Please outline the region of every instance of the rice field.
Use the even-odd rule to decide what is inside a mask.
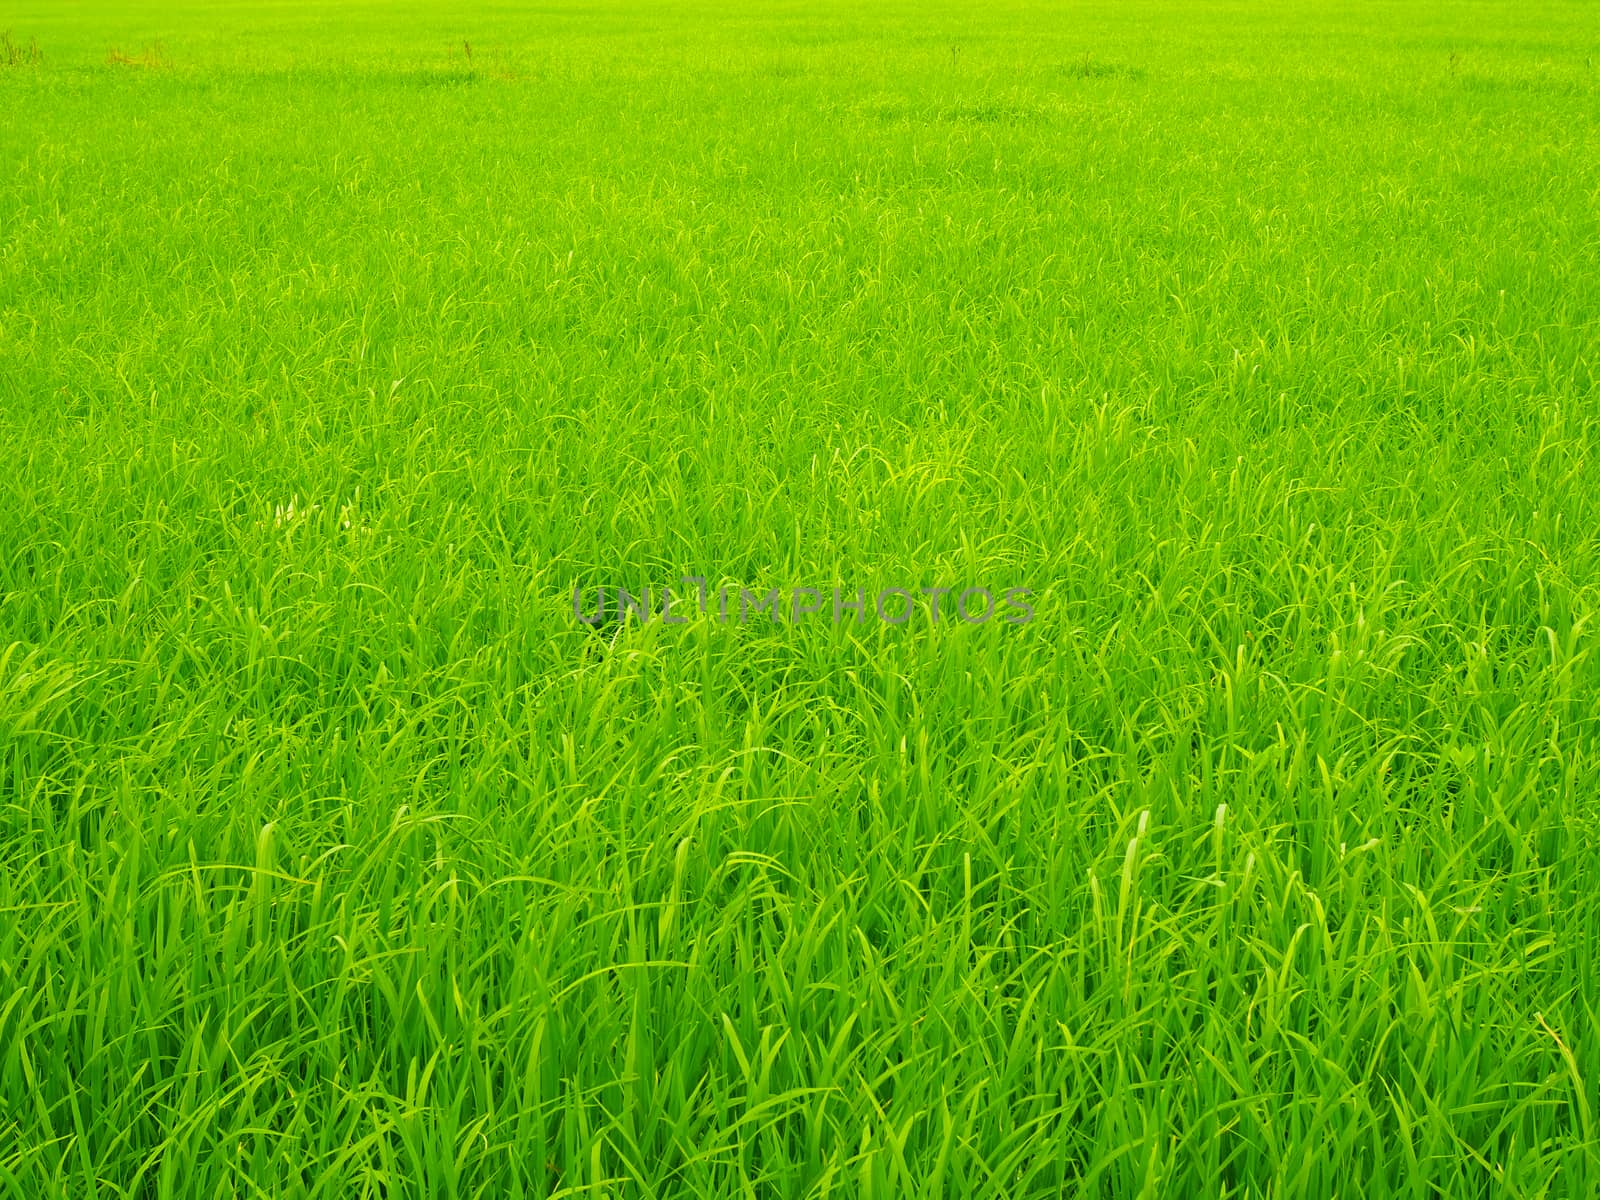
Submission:
[[[1600,13],[1581,0],[1092,0],[932,3],[310,0],[0,1],[0,1198],[192,1198],[1593,1197],[1600,1185]]]

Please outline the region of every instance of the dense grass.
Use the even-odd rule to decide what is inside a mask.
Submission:
[[[1594,619],[1600,592],[1600,11],[1576,3],[699,6],[59,5],[5,0],[0,81],[0,1191],[3,1197],[990,1196],[1588,1196],[1600,1188],[1600,671]],[[654,623],[599,636],[572,619],[574,585],[667,586],[687,573],[738,588],[1033,587],[1031,624]]]

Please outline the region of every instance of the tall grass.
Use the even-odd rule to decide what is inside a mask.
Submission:
[[[445,8],[437,5],[24,7],[5,18],[49,53],[0,85],[0,1195],[11,1197],[1591,1196],[1600,1185],[1600,780],[1596,347],[1600,332],[1595,12],[1577,3],[1185,7],[1100,5]],[[573,586],[675,585],[686,574],[733,587],[1031,586],[1032,624],[630,623],[599,637],[572,618]],[[108,47],[160,45],[170,70],[117,70]]]

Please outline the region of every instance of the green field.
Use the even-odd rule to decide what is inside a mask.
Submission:
[[[0,1198],[992,1197],[1593,1197],[1600,1187],[1600,7],[1579,1],[884,4],[132,3],[0,0],[0,404]],[[684,621],[580,622],[601,586],[678,590]],[[947,607],[967,589],[1029,589],[1034,620],[960,621]],[[720,590],[779,593],[779,614],[719,615]],[[912,591],[910,620],[879,620],[872,597]],[[940,621],[918,589],[953,587]]]

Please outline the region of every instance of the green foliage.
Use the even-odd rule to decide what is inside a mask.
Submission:
[[[0,1197],[44,1197],[1583,1197],[1600,1190],[1600,659],[1597,655],[1600,110],[1592,67],[1600,15],[1581,3],[985,5],[212,5],[35,6],[10,18],[51,53],[0,82]],[[1032,625],[625,624],[601,638],[572,619],[573,585],[671,586],[688,573],[730,587],[1032,586]]]

